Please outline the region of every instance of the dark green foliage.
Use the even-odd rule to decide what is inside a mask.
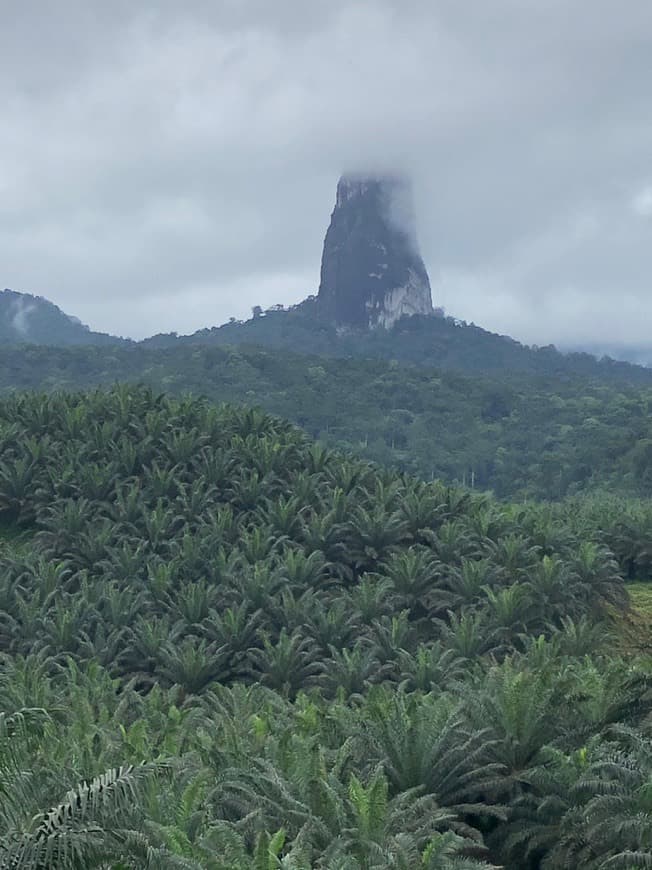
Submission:
[[[610,614],[628,604],[621,566],[644,564],[644,503],[631,503],[625,512],[603,500],[575,505],[512,507],[438,483],[425,483],[316,447],[297,428],[260,412],[167,398],[143,388],[117,387],[103,394],[12,396],[0,403],[2,454],[0,589],[0,839],[3,866],[28,867],[356,868],[510,868],[643,866],[650,849],[649,794],[652,755],[646,730],[651,708],[649,662],[617,657],[609,646]]]
[[[123,381],[147,383],[157,390],[208,396],[211,400],[256,405],[297,423],[312,437],[365,458],[408,471],[426,480],[438,478],[515,500],[538,498],[553,499],[602,488],[625,495],[649,496],[652,484],[652,431],[649,409],[652,405],[652,374],[648,370],[605,363],[574,367],[559,355],[554,366],[523,370],[516,365],[491,374],[492,366],[480,366],[481,373],[424,368],[385,360],[374,352],[344,359],[301,356],[290,350],[235,349],[182,343],[162,350],[140,345],[110,348],[0,348],[0,391],[19,389],[77,389]],[[119,441],[115,445],[123,470],[136,474],[147,465],[149,478],[161,496],[167,495],[169,472],[147,462],[147,444]],[[252,458],[250,476],[239,481],[241,499],[255,501],[265,476],[283,459],[262,451]],[[0,470],[6,500],[14,500],[29,478],[31,460],[47,447],[32,439],[26,466]],[[76,484],[88,498],[99,497],[110,484],[106,469],[92,461]],[[164,459],[182,462],[202,445],[197,431],[171,436]],[[217,486],[229,472],[228,457],[214,453],[203,472],[207,486]],[[111,439],[110,428],[97,426],[91,437],[100,445]],[[84,421],[69,421],[72,436]],[[285,520],[292,523],[291,506],[285,505]],[[452,366],[464,369],[464,354]]]
[[[405,363],[477,373],[503,375],[510,372],[567,378],[577,376],[609,381],[651,384],[652,374],[644,368],[606,358],[599,360],[587,353],[562,354],[552,346],[528,347],[507,336],[491,333],[475,325],[449,317],[412,316],[403,318],[390,329],[360,330],[338,333],[334,324],[323,319],[315,302],[309,299],[289,310],[269,310],[261,317],[242,322],[236,321],[181,337],[172,334],[155,336],[143,342],[144,346],[162,348],[205,345],[216,346],[253,345],[332,357],[398,360]],[[498,383],[483,405],[483,415],[489,420],[497,418],[509,410],[510,396]]]
[[[67,315],[45,298],[7,289],[0,291],[0,345],[20,345],[25,344],[62,346],[77,345],[100,345],[105,346],[122,344],[124,340],[110,335],[91,331],[76,318]]]

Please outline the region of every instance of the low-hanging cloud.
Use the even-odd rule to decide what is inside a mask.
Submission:
[[[338,0],[324,5],[296,0],[195,0],[189,3],[63,0],[57,4],[0,2],[4,26],[0,36],[0,259],[3,285],[43,295],[95,328],[138,337],[164,330],[186,331],[248,315],[251,306],[295,302],[317,289],[321,248],[340,171],[349,167],[409,171],[415,182],[419,241],[431,273],[434,301],[455,315],[535,343],[593,344],[647,340],[650,322],[652,130],[648,91],[652,73],[652,5],[646,0],[632,0],[621,9],[608,0],[494,0],[482,4],[455,0]]]
[[[11,308],[11,328],[24,338],[29,338],[29,317],[36,309],[36,305],[24,299],[19,297]]]

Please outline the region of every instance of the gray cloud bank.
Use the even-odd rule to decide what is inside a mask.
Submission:
[[[0,256],[2,285],[44,295],[95,328],[135,337],[175,329],[182,332],[248,315],[253,304],[293,303],[317,289],[321,247],[341,170],[397,168],[411,172],[416,183],[421,249],[431,274],[434,300],[454,315],[533,343],[648,343],[652,316],[652,110],[652,2],[643,0],[403,0],[273,0],[191,0],[187,3],[66,0],[56,3],[0,1]]]

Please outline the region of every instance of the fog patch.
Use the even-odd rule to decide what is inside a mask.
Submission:
[[[11,322],[12,328],[20,335],[26,339],[29,335],[29,326],[28,321],[29,317],[36,309],[36,305],[22,298],[18,298],[14,304],[15,312],[12,317]]]

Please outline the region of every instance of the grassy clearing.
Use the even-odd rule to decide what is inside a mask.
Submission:
[[[632,603],[632,608],[640,615],[652,621],[652,583],[637,582],[627,585]]]
[[[632,608],[619,619],[621,637],[626,651],[640,653],[652,653],[652,583],[635,582],[627,585]]]

